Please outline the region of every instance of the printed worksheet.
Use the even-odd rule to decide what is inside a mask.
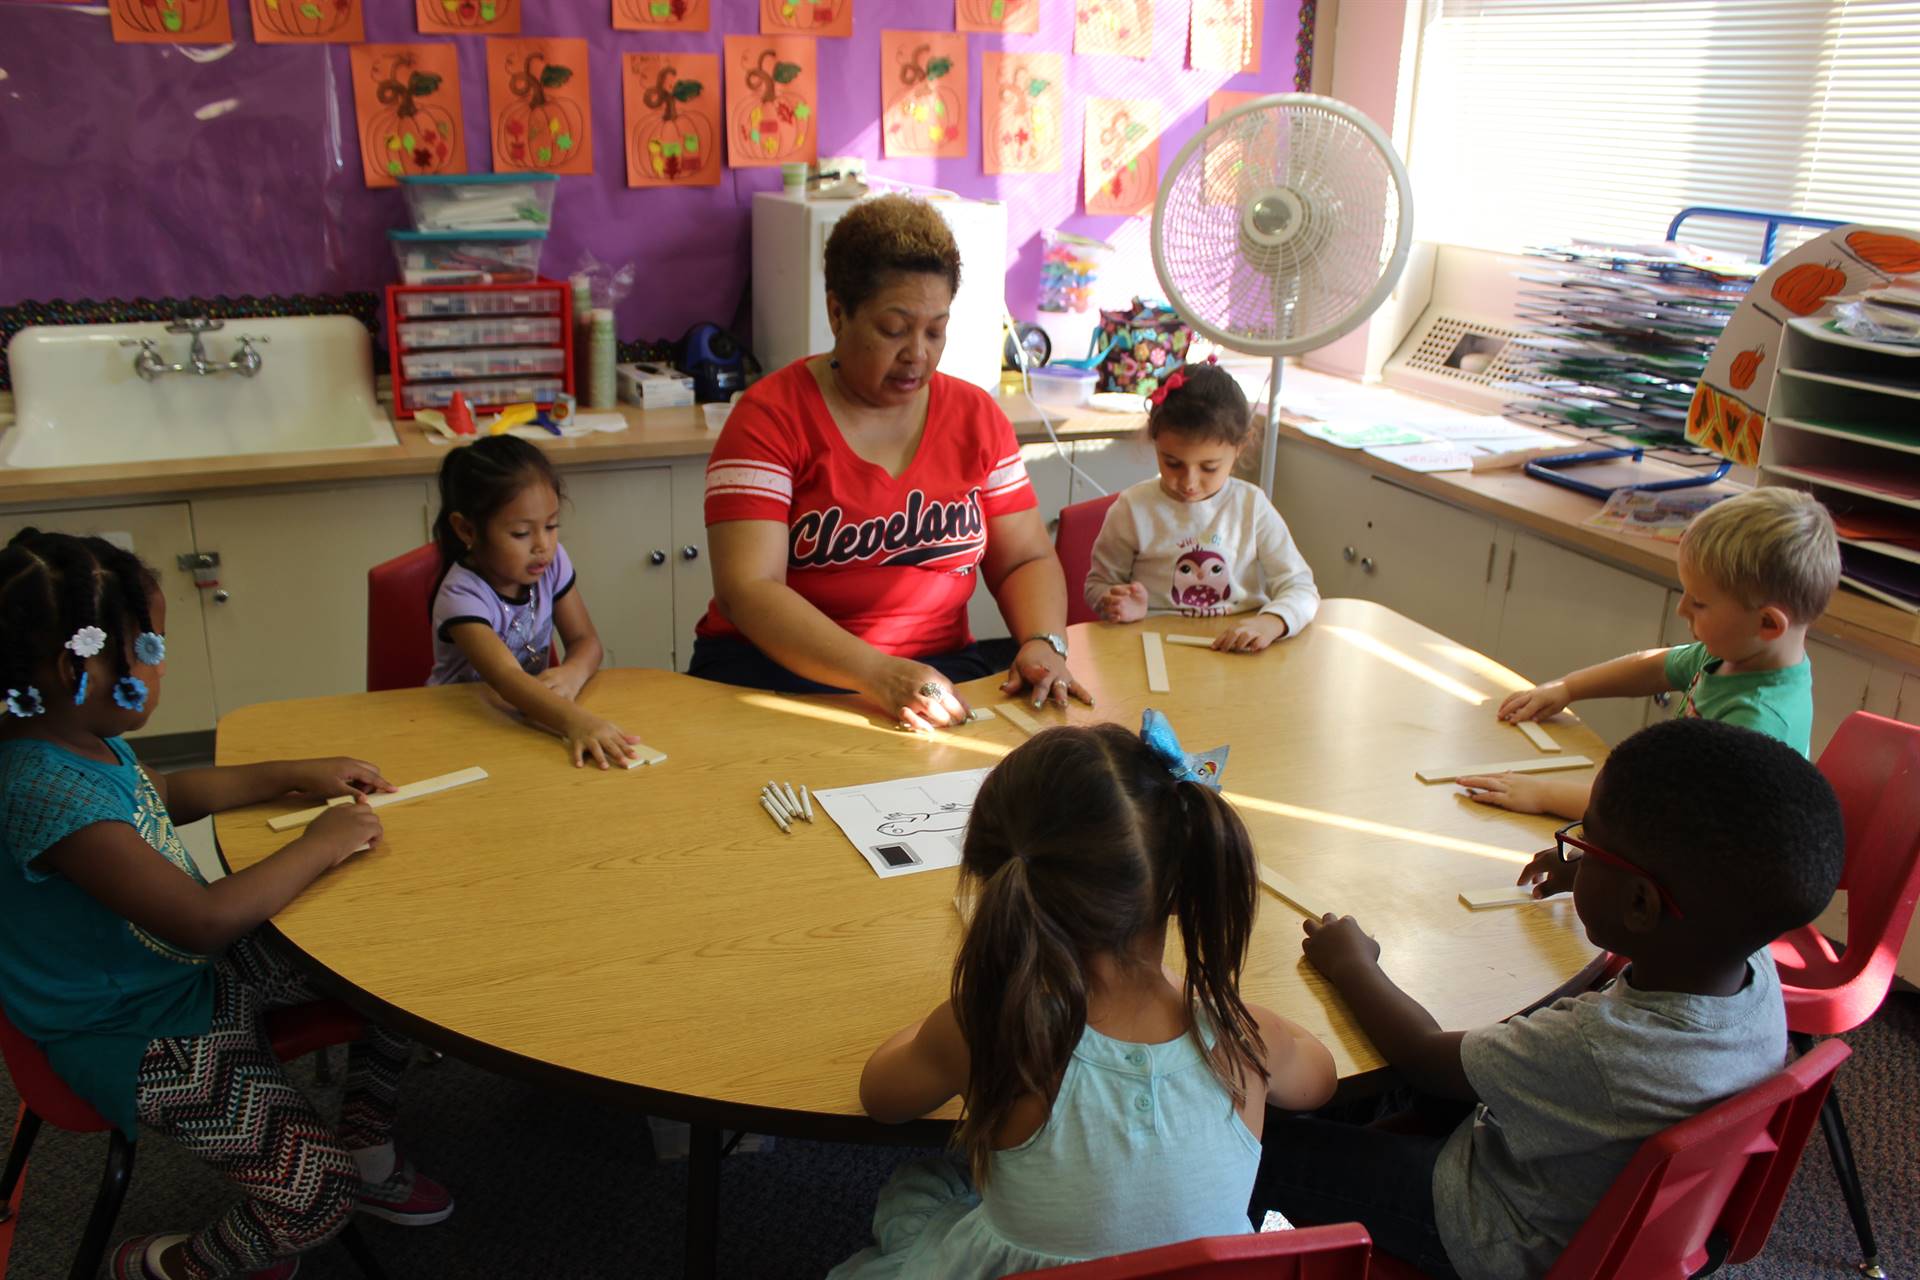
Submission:
[[[989,769],[981,768],[812,792],[813,799],[820,804],[879,876],[889,877],[960,864],[965,830],[978,790]]]

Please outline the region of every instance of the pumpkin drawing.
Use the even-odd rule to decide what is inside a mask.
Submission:
[[[1051,140],[1052,124],[1051,113],[1041,108],[1041,99],[1050,85],[1049,81],[1036,75],[1025,62],[1012,64],[999,87],[999,141],[1002,164],[1021,166],[1037,163]]]
[[[1099,191],[1108,204],[1129,208],[1141,202],[1148,193],[1151,179],[1143,170],[1141,150],[1136,146],[1148,132],[1147,126],[1133,121],[1126,110],[1116,112],[1101,131],[1100,140],[1103,145],[1102,170]]]
[[[422,0],[423,8],[430,8],[436,21],[443,27],[477,28],[488,26],[510,14],[513,0]]]
[[[833,26],[843,0],[772,0],[764,9],[765,14],[779,25],[805,32],[813,31]]]
[[[1743,390],[1750,388],[1754,382],[1760,365],[1765,359],[1764,347],[1741,352],[1732,362],[1729,377],[1730,385],[1736,389]]]
[[[353,0],[255,0],[253,12],[256,25],[290,38],[312,39],[326,36],[346,26],[353,14]]]
[[[932,46],[923,44],[909,51],[899,69],[899,81],[910,89],[889,108],[887,126],[890,144],[911,154],[930,154],[959,133],[964,104],[955,90],[942,82],[953,70],[952,60],[944,56],[927,60]]]
[[[545,169],[561,167],[577,152],[585,136],[582,108],[569,98],[548,95],[564,87],[573,78],[571,68],[550,63],[543,52],[533,51],[520,61],[510,57],[505,65],[510,75],[508,91],[517,101],[500,114],[498,148],[513,168]]]
[[[1828,298],[1846,288],[1846,276],[1833,264],[1805,263],[1782,274],[1772,285],[1771,294],[1773,300],[1795,315],[1806,316],[1820,310]]]
[[[742,148],[742,154],[764,162],[775,162],[805,153],[813,112],[804,98],[781,87],[797,79],[802,69],[797,63],[779,62],[775,49],[764,49],[753,63],[746,64],[745,84],[750,94],[732,113],[734,145]]]
[[[678,181],[696,175],[710,163],[713,152],[713,126],[705,115],[683,112],[680,108],[698,98],[705,89],[698,81],[677,79],[674,67],[663,67],[654,86],[646,90],[642,101],[647,108],[661,112],[660,116],[636,126],[632,140],[632,163],[657,177]]]
[[[1143,0],[1092,0],[1077,15],[1092,39],[1092,51],[1135,52],[1130,47],[1138,40],[1150,39],[1152,23],[1151,12]]]
[[[181,37],[187,37],[215,24],[222,13],[220,0],[115,0],[115,7],[124,24],[136,30],[147,33]]]
[[[440,172],[451,156],[458,126],[451,112],[438,104],[422,101],[438,91],[443,77],[416,69],[414,55],[402,51],[383,68],[377,59],[371,68],[380,109],[369,119],[362,145],[374,159],[372,166],[392,177]]]
[[[1034,0],[960,0],[960,12],[969,23],[979,26],[1003,27],[1018,16]]]
[[[1846,244],[1861,260],[1878,269],[1893,275],[1920,274],[1920,242],[1908,237],[1867,231],[1857,231],[1846,236]]]
[[[691,15],[696,13],[703,0],[618,0],[621,13],[628,19],[641,24],[668,27],[679,26]]]

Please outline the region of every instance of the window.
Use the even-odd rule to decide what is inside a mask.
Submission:
[[[1920,223],[1920,0],[1425,0],[1408,150],[1419,238],[1509,251],[1579,237],[1635,242],[1660,241],[1673,214],[1690,205],[1732,206],[1911,227]],[[1729,222],[1689,220],[1682,238],[1708,247],[1754,254],[1760,234]],[[1783,248],[1812,233],[1782,237]]]

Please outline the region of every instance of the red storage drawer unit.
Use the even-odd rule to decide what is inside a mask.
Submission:
[[[542,280],[532,283],[463,285],[388,285],[387,290],[387,329],[395,417],[411,418],[417,409],[444,406],[458,390],[474,410],[491,409],[529,400],[545,406],[575,389],[570,287],[561,281]]]

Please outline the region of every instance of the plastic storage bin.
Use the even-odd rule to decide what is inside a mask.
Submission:
[[[414,350],[425,348],[538,345],[559,342],[563,323],[558,316],[546,317],[499,317],[483,319],[406,322],[395,326],[395,335],[403,349]]]
[[[479,378],[563,373],[566,353],[558,346],[425,352],[401,356],[406,379]]]
[[[562,381],[557,378],[531,378],[491,381],[407,382],[401,390],[401,405],[409,412],[425,408],[442,408],[450,403],[455,392],[463,394],[470,405],[477,407],[494,407],[530,401],[541,404],[552,404],[563,390]]]
[[[1088,404],[1099,378],[1095,371],[1065,366],[1049,366],[1030,368],[1031,398],[1035,403],[1056,408],[1071,408]]]
[[[430,232],[515,231],[534,230],[544,232],[549,228],[558,184],[554,174],[469,174],[465,175],[407,175],[399,180],[415,230]]]
[[[456,291],[409,293],[399,295],[395,301],[398,314],[408,318],[427,317],[514,314],[556,314],[563,299],[551,289],[540,290]]]
[[[521,283],[535,281],[546,234],[545,230],[434,232],[391,229],[388,233],[403,282],[410,285],[439,284]]]

